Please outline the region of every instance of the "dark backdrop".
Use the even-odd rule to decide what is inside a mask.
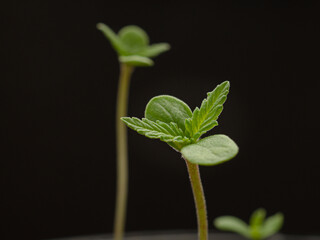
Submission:
[[[270,215],[281,210],[286,217],[283,232],[295,234],[320,234],[319,219],[320,210],[319,173],[319,116],[319,56],[316,51],[319,43],[316,33],[319,29],[316,19],[319,12],[317,5],[307,1],[298,4],[291,1],[212,1],[211,5],[198,2],[193,4],[165,3],[143,4],[137,1],[114,3],[106,1],[9,1],[1,7],[1,57],[4,62],[0,80],[1,106],[1,180],[1,239],[34,239],[111,232],[114,210],[115,178],[115,142],[114,119],[117,82],[119,69],[116,55],[105,38],[94,26],[102,21],[117,31],[127,24],[137,24],[147,31],[152,42],[169,42],[173,49],[156,58],[154,68],[137,68],[133,77],[130,93],[129,116],[142,117],[145,105],[151,97],[161,94],[175,95],[194,107],[200,104],[206,93],[225,80],[231,81],[231,90],[218,126],[211,132],[227,134],[237,142],[240,148],[239,155],[233,160],[220,166],[201,168],[208,207],[210,226],[215,216],[231,214],[247,220],[251,212],[258,207],[265,207]],[[196,225],[193,201],[185,165],[179,155],[164,143],[143,137],[129,130],[130,184],[127,230],[194,229]]]

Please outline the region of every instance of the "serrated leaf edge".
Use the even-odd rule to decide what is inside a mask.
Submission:
[[[230,84],[227,80],[217,86],[213,91],[207,93],[207,98],[202,101],[200,108],[196,107],[193,112],[192,117],[185,120],[186,134],[195,140],[196,140],[202,135],[213,128],[218,125],[217,119],[223,109],[223,104],[226,100],[229,89]]]
[[[153,139],[160,139],[160,140],[168,143],[171,142],[175,142],[180,144],[189,142],[189,139],[185,136],[183,135],[183,131],[179,128],[177,124],[172,122],[169,124],[159,121],[159,120],[155,122],[145,118],[140,119],[135,117],[129,118],[131,117],[124,117],[120,119],[127,124],[127,126],[132,129],[136,131],[140,134]]]

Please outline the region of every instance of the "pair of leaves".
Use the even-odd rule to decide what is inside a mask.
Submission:
[[[284,218],[282,213],[278,213],[270,217],[266,218],[266,211],[261,208],[253,212],[250,218],[249,225],[240,219],[236,217],[232,216],[222,216],[215,219],[214,224],[217,229],[225,231],[231,231],[243,236],[249,239],[256,240],[261,240],[269,237],[273,235],[278,232],[281,228],[283,224]]]
[[[184,129],[185,131],[184,122],[185,118],[192,116],[192,113],[189,107],[182,101],[172,96],[162,95],[152,98],[147,105],[145,111],[145,116],[142,120],[135,118],[123,117],[122,120],[126,123],[128,127],[147,137],[152,138],[157,138],[167,143],[175,149],[179,151],[182,147],[190,143],[190,139],[184,135]],[[154,129],[147,128],[141,129],[143,122],[148,122],[146,121],[154,123]],[[165,126],[168,131],[164,132],[160,127],[160,125]],[[166,137],[163,137],[162,134],[166,134]],[[171,133],[170,138],[168,135]],[[151,133],[152,137],[149,137]],[[169,130],[171,127],[171,131]]]
[[[113,47],[117,52],[119,56],[119,61],[130,65],[137,66],[152,66],[153,62],[151,58],[157,56],[163,52],[170,50],[170,45],[166,43],[161,43],[149,45],[149,38],[147,34],[144,30],[137,26],[133,25],[126,26],[121,29],[118,34],[114,33],[112,29],[106,25],[102,23],[98,23],[97,28],[102,31],[105,36],[110,42]]]
[[[217,119],[222,110],[222,104],[226,101],[226,96],[229,90],[229,82],[226,81],[215,88],[202,103],[200,109],[198,107],[192,112],[188,105],[179,99],[172,96],[163,95],[152,98],[146,106],[145,117],[141,120],[137,118],[132,118],[124,117],[122,119],[129,127],[137,132],[150,138],[156,138],[167,143],[176,150],[181,152],[184,158],[193,163],[203,165],[215,165],[231,159],[238,153],[238,146],[228,137],[224,135],[214,135],[198,141],[199,137],[206,132],[210,130],[217,125]]]

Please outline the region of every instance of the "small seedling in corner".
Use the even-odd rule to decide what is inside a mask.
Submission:
[[[223,216],[219,217],[214,220],[214,226],[218,229],[224,231],[229,231],[234,232],[245,237],[249,239],[256,240],[262,240],[267,238],[273,235],[279,231],[283,225],[284,217],[282,213],[277,213],[274,215],[266,218],[266,212],[264,208],[259,208],[252,213],[250,220],[249,225],[240,219],[236,217],[232,216]]]
[[[186,162],[193,192],[197,215],[199,240],[208,240],[208,229],[206,205],[198,165],[216,165],[232,159],[238,152],[238,148],[234,141],[225,135],[219,134],[200,139],[201,136],[213,128],[218,125],[217,119],[223,109],[223,105],[226,100],[230,84],[226,81],[216,87],[213,91],[208,93],[207,98],[203,100],[200,108],[196,107],[193,113],[187,104],[173,96],[163,95],[152,98],[147,105],[145,111],[145,118],[140,119],[133,117],[126,117],[120,118],[126,123],[128,127],[147,137],[154,139],[159,139],[167,143],[177,151],[181,153]]]
[[[97,27],[104,34],[118,54],[118,58],[120,63],[120,74],[117,98],[116,115],[116,130],[117,164],[117,187],[116,202],[114,226],[114,240],[122,240],[125,227],[128,185],[128,177],[127,130],[125,125],[121,122],[120,118],[127,115],[127,106],[131,76],[135,67],[147,66],[151,66],[154,64],[151,58],[154,57],[170,49],[170,45],[166,43],[161,43],[149,45],[149,38],[146,32],[138,26],[132,25],[124,27],[120,30],[118,34],[114,33],[108,26],[100,22]]]

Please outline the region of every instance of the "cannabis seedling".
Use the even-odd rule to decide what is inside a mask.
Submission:
[[[132,25],[124,27],[116,35],[106,24],[100,23],[96,27],[104,34],[118,54],[118,58],[120,63],[120,74],[117,98],[116,115],[116,129],[117,163],[117,184],[116,205],[114,225],[114,236],[115,240],[122,240],[125,226],[128,184],[128,165],[127,142],[127,131],[125,125],[121,122],[120,118],[127,115],[127,106],[129,91],[130,79],[134,69],[134,67],[143,66],[151,66],[154,64],[150,57],[155,57],[163,52],[169,50],[170,46],[166,43],[162,43],[149,45],[149,38],[145,31],[137,26]]]
[[[256,240],[262,240],[267,238],[273,235],[279,231],[283,225],[284,217],[282,213],[277,213],[274,215],[266,218],[266,212],[264,208],[259,208],[252,213],[250,220],[249,225],[240,219],[236,217],[232,216],[223,216],[219,217],[214,220],[214,226],[218,229],[224,231],[229,231],[234,232],[245,237],[249,239]]]
[[[181,153],[186,162],[193,192],[197,215],[199,240],[208,240],[208,229],[206,205],[198,165],[216,165],[232,159],[238,152],[238,147],[230,138],[225,135],[219,134],[200,139],[201,136],[213,128],[218,125],[217,119],[223,109],[223,105],[226,100],[230,84],[226,81],[216,87],[213,91],[208,93],[207,98],[203,100],[200,108],[196,107],[193,113],[187,104],[173,96],[163,95],[152,98],[147,105],[145,111],[145,118],[139,119],[135,117],[126,117],[120,118],[126,123],[128,127],[147,137],[154,139],[159,139],[167,143],[173,148]]]

